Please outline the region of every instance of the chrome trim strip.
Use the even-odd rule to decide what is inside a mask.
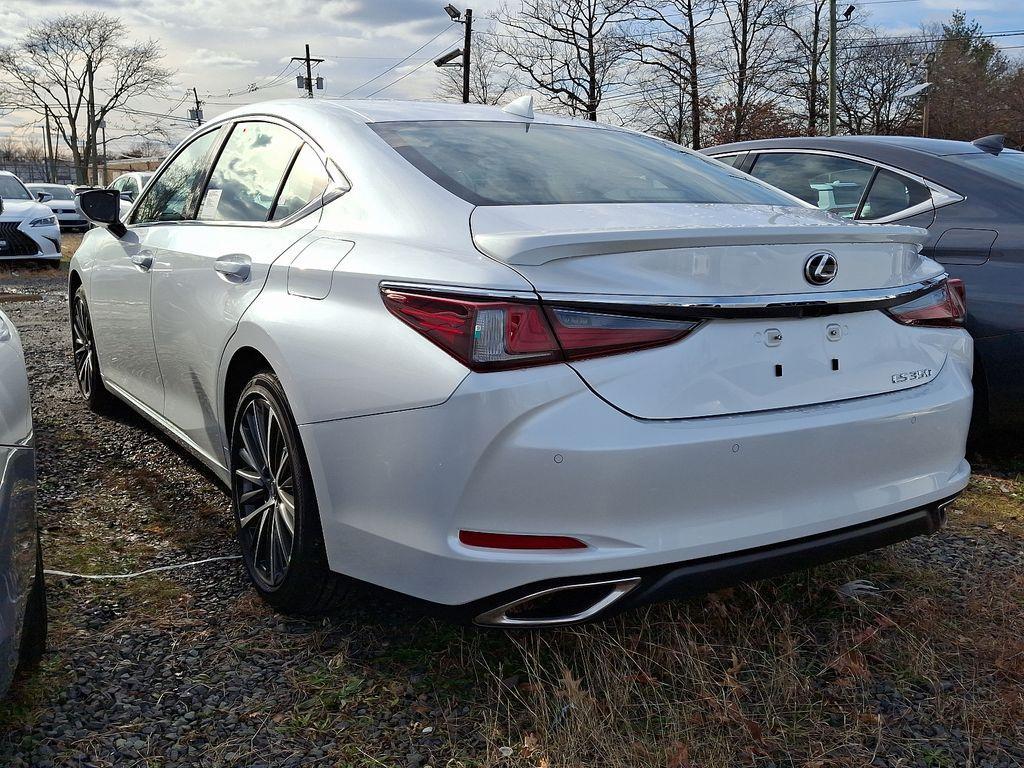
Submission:
[[[641,577],[631,577],[624,579],[569,584],[538,591],[512,601],[478,615],[473,622],[483,626],[526,627],[553,626],[581,622],[598,614],[633,590],[641,581]],[[549,595],[581,588],[607,586],[612,587],[610,593],[582,611],[572,615],[541,619],[521,619],[511,618],[506,615],[509,610],[526,602]]]
[[[867,164],[905,177],[928,187],[932,193],[931,205],[934,210],[955,203],[963,201],[966,197],[914,173],[862,156],[830,150],[790,147],[774,147],[765,149],[752,148],[744,151],[756,154],[777,154],[781,153],[822,155],[843,158]],[[929,203],[920,203],[897,213],[877,219],[867,220],[855,220],[867,224],[882,224],[895,222],[926,211],[929,207]],[[741,150],[724,153],[720,156],[736,154]],[[711,155],[717,159],[718,155]]]
[[[714,317],[737,312],[752,313],[759,311],[781,312],[819,308],[826,308],[841,312],[859,311],[875,308],[886,308],[915,298],[934,289],[947,279],[947,273],[942,274],[916,283],[892,288],[744,296],[711,296],[705,297],[562,293],[545,293],[540,295],[541,301],[562,306],[657,310],[663,313],[683,313],[698,317]],[[536,301],[539,295],[523,292],[493,290],[455,286],[384,281],[380,284],[381,290],[394,289],[441,295],[516,301]]]

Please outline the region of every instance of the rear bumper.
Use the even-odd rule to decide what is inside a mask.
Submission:
[[[437,606],[437,612],[454,620],[493,626],[520,627],[562,625],[603,618],[651,603],[700,595],[740,583],[749,583],[857,555],[918,536],[936,533],[945,523],[946,509],[956,496],[917,509],[841,530],[726,555],[638,570],[595,575],[584,579],[558,579],[539,582],[456,607]],[[575,586],[582,583],[608,585],[600,589],[590,589],[586,597],[574,595]],[[626,589],[609,601],[605,596],[613,591],[613,585],[626,585]],[[543,595],[544,603],[537,607],[530,600],[539,595]]]
[[[566,365],[495,374],[470,375],[446,403],[432,407],[299,426],[319,503],[329,563],[338,572],[437,604],[462,606],[543,582],[696,563],[850,529],[929,507],[964,489],[971,473],[964,455],[972,403],[970,338],[929,383],[901,392],[834,403],[758,413],[660,422],[639,420],[619,412],[593,394]],[[587,549],[551,552],[495,550],[462,545],[459,530],[572,536],[586,542]]]

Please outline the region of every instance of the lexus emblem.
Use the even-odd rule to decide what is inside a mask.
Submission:
[[[805,263],[804,270],[804,276],[808,283],[819,286],[829,284],[838,274],[838,260],[832,253],[822,251],[812,254]]]

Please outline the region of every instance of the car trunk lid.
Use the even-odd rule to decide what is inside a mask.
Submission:
[[[885,393],[923,384],[940,371],[949,343],[948,330],[905,327],[875,309],[855,311],[861,298],[874,300],[941,277],[943,268],[918,254],[925,232],[909,227],[855,225],[809,208],[715,204],[603,204],[484,207],[475,208],[471,221],[474,243],[483,253],[510,266],[529,280],[545,303],[640,315],[700,317],[704,322],[698,330],[668,346],[571,362],[574,369],[597,394],[627,413],[641,418],[671,419],[713,416],[806,405]],[[811,258],[821,253],[835,258],[839,269],[826,285],[815,285],[804,272]]]

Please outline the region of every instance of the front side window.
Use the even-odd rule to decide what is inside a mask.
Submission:
[[[475,205],[522,205],[612,203],[737,203],[793,206],[793,201],[767,186],[722,167],[719,163],[650,137],[619,130],[541,123],[466,121],[379,122],[369,127],[421,172],[452,193]]]
[[[196,138],[178,154],[147,189],[147,193],[135,208],[132,223],[179,221],[190,218],[207,172],[210,154],[222,129],[218,128]]]
[[[301,140],[289,130],[276,124],[259,122],[241,122],[235,126],[216,163],[197,215],[200,220],[214,221],[262,222],[268,220],[271,209],[287,170],[301,144]]]
[[[876,220],[896,215],[931,199],[931,192],[927,186],[904,176],[880,167],[869,189],[857,218],[866,221]]]
[[[16,177],[4,175],[0,175],[0,198],[21,200],[34,199],[25,186]]]
[[[874,167],[870,164],[836,156],[795,152],[761,153],[757,158],[751,171],[752,175],[817,207],[851,219],[856,214],[864,190],[871,178]]]
[[[122,191],[127,193],[134,197],[139,193],[138,185],[135,179],[131,177],[127,177],[122,189]]]
[[[741,153],[728,155],[716,156],[715,159],[731,167],[737,168],[740,164],[741,160],[745,157],[746,153]]]
[[[329,179],[326,169],[314,150],[304,144],[290,170],[272,215],[272,221],[285,219],[301,210],[314,200],[322,196],[328,185]]]

